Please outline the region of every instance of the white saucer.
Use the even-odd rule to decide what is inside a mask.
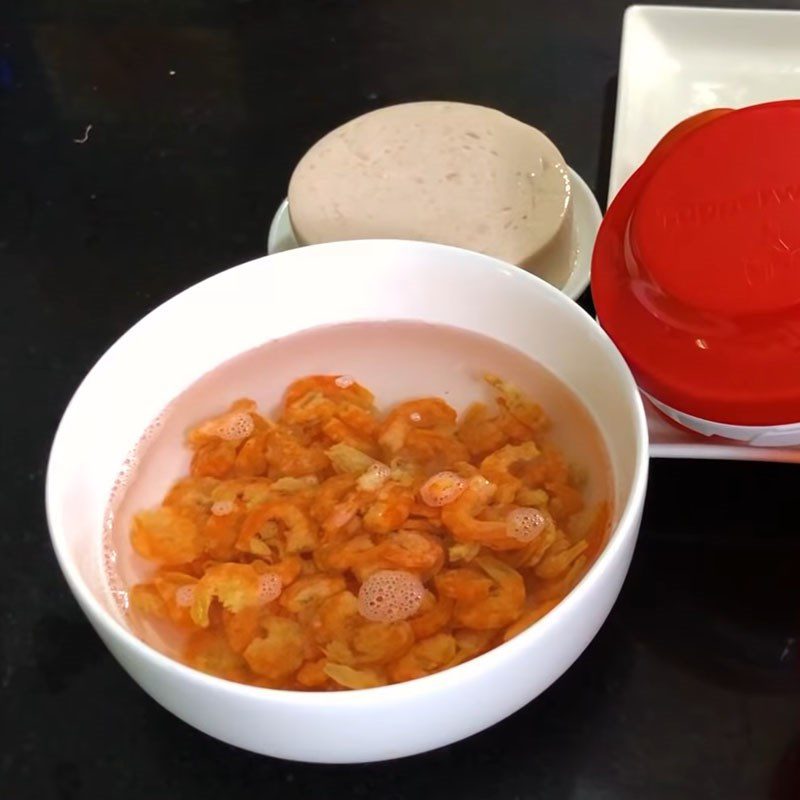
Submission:
[[[594,194],[582,178],[572,169],[568,167],[573,190],[573,224],[578,244],[574,267],[565,284],[557,287],[570,298],[577,299],[586,289],[589,284],[591,267],[591,257],[595,239],[602,217],[602,213]],[[288,209],[288,201],[284,200],[279,207],[270,226],[268,238],[268,253],[271,254],[296,248],[298,244],[291,226]]]

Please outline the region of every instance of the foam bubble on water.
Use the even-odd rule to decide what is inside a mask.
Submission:
[[[254,421],[251,415],[243,411],[227,414],[220,422],[215,431],[216,435],[223,440],[230,441],[244,439],[250,436],[254,429]]]
[[[435,474],[426,481],[420,489],[420,496],[424,503],[431,507],[440,507],[453,502],[463,493],[467,485],[466,480],[455,472],[449,471],[444,471]]]
[[[349,375],[342,375],[337,377],[334,381],[335,385],[340,388],[345,389],[350,388],[355,382],[354,378]]]
[[[134,480],[145,452],[163,425],[166,416],[173,403],[170,403],[145,429],[142,435],[123,460],[111,488],[104,512],[102,527],[102,566],[106,586],[117,610],[124,618],[129,608],[129,598],[127,590],[118,573],[117,554],[113,540],[116,512],[125,493]]]
[[[382,462],[373,462],[359,478],[357,482],[358,488],[364,491],[377,491],[384,485],[391,475],[391,468]]]
[[[128,593],[119,577],[117,567],[117,554],[115,549],[111,545],[103,547],[103,555],[102,553],[104,579],[110,595],[118,611],[123,615],[128,612],[129,604],[129,597]],[[109,540],[104,537],[104,543]]]
[[[191,584],[187,584],[178,588],[175,593],[175,601],[177,605],[184,608],[188,608],[193,605],[195,597],[195,586]]]
[[[272,602],[280,596],[283,587],[282,582],[279,576],[273,573],[267,573],[259,577],[258,592],[258,599],[261,604],[266,604]]]
[[[221,500],[213,503],[211,507],[211,513],[215,516],[226,516],[232,513],[235,509],[235,505],[233,501],[229,500]]]
[[[516,509],[509,514],[506,522],[508,535],[516,540],[527,543],[533,540],[543,532],[546,526],[546,519],[543,513],[539,510],[535,508],[528,508],[525,507]]]
[[[360,587],[358,598],[358,606],[360,614],[369,621],[384,622],[394,622],[406,619],[414,615],[420,608],[424,594],[424,587],[418,575],[409,572],[398,570],[380,570],[369,576]]]

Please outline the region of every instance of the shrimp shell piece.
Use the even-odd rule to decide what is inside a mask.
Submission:
[[[342,664],[328,663],[324,668],[324,673],[342,687],[349,689],[364,689],[375,688],[386,685],[387,681],[381,672],[373,669],[356,669],[350,666]]]

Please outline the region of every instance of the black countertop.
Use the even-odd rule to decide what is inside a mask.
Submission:
[[[654,461],[641,539],[622,596],[601,632],[572,669],[541,697],[495,728],[443,750],[398,762],[358,767],[312,767],[259,757],[218,743],[178,721],[150,700],[120,669],[86,623],[59,573],[49,544],[43,512],[43,472],[50,440],[64,406],[83,374],[114,339],[154,305],[202,277],[264,253],[268,221],[284,193],[292,166],[308,145],[333,126],[365,110],[412,99],[457,99],[495,106],[544,129],[604,198],[623,2],[607,0],[537,3],[526,0],[264,0],[103,0],[67,2],[0,3],[0,208],[2,433],[0,559],[0,798],[95,798],[341,797],[416,798],[456,793],[460,798],[800,798],[800,683],[797,670],[800,544],[796,467],[739,463]]]

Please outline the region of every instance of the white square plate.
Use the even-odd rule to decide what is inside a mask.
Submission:
[[[800,97],[800,12],[785,10],[771,11],[650,6],[628,7],[624,17],[609,198],[613,197],[658,141],[671,127],[690,115],[715,107],[740,107],[768,101]]]
[[[715,107],[740,107],[774,100],[800,98],[800,12],[784,10],[771,11],[650,6],[630,6],[624,16],[615,126],[610,175],[609,196],[610,200],[668,130],[687,116]],[[652,456],[800,462],[800,448],[756,448],[684,432],[662,419],[652,407],[648,407]]]

